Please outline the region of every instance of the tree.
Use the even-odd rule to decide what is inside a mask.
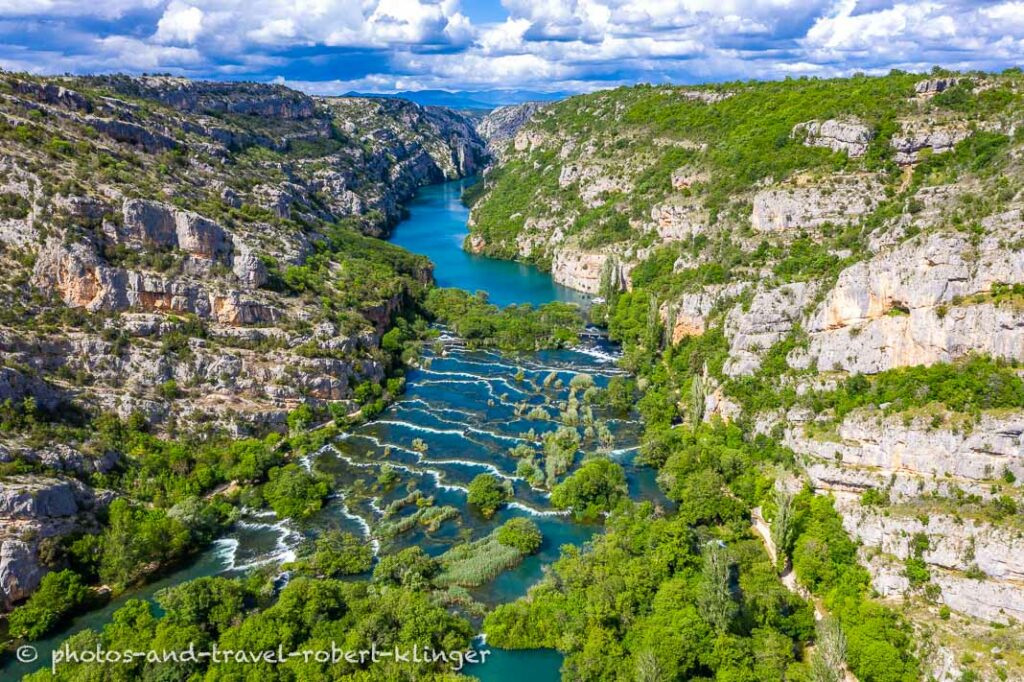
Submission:
[[[373,562],[373,551],[371,545],[353,534],[331,529],[326,531],[315,540],[315,552],[306,559],[295,564],[299,573],[310,573],[319,577],[336,577],[342,575],[355,575],[369,571]]]
[[[134,507],[126,500],[122,498],[111,503],[108,513],[109,519],[108,527],[102,536],[99,575],[104,583],[118,587],[126,586],[137,580],[156,564],[180,556],[189,548],[192,537],[187,527],[180,521],[170,517],[163,510]]]
[[[573,463],[581,444],[580,435],[576,428],[564,425],[559,427],[556,431],[547,433],[544,437],[545,471],[549,486],[554,484],[557,478],[569,470]]]
[[[671,679],[667,672],[663,668],[655,654],[649,649],[645,649],[636,655],[634,682],[667,682]]]
[[[585,517],[596,517],[602,512],[610,511],[627,493],[625,474],[621,466],[602,456],[585,461],[579,469],[554,488],[551,497],[552,505],[560,509],[573,509],[577,515]]]
[[[610,379],[605,390],[605,401],[611,409],[620,414],[628,413],[633,408],[636,385],[635,381],[626,377],[616,376]]]
[[[480,474],[471,481],[468,488],[468,502],[479,510],[485,518],[489,518],[504,504],[512,498],[511,486],[491,474]]]
[[[15,637],[35,640],[50,632],[62,619],[84,603],[88,595],[88,591],[77,574],[69,570],[47,573],[42,579],[38,589],[29,599],[27,603],[17,608],[10,614],[8,619],[10,634]]]
[[[696,426],[703,420],[705,409],[706,392],[704,380],[699,376],[694,376],[691,383],[691,388],[690,403],[688,413],[691,425]]]
[[[776,513],[771,528],[771,536],[778,555],[778,560],[784,567],[791,554],[795,533],[792,500],[792,495],[783,491],[776,491],[775,499],[776,505]]]
[[[431,580],[442,570],[439,562],[425,553],[421,547],[413,546],[392,555],[388,555],[381,558],[374,570],[372,579],[374,583],[387,586],[398,586],[415,590],[424,590],[431,586]]]
[[[281,458],[279,453],[262,441],[257,439],[247,439],[233,442],[228,450],[228,457],[234,464],[228,470],[228,477],[233,480],[248,481],[256,481],[261,479],[271,467],[279,465]]]
[[[817,643],[811,662],[811,671],[814,682],[839,682],[844,679],[844,669],[846,662],[847,641],[839,621],[833,617],[826,617],[817,623]]]
[[[322,478],[314,475],[295,463],[270,469],[268,482],[263,487],[264,498],[278,516],[284,518],[306,518],[319,510],[330,491],[329,484]]]
[[[720,632],[726,632],[738,611],[738,606],[733,597],[731,586],[731,572],[732,564],[728,556],[728,550],[716,541],[711,541],[705,546],[702,576],[698,594],[698,607],[703,618]]]
[[[302,403],[288,414],[286,419],[291,433],[295,434],[303,432],[312,424],[314,416],[312,408],[306,403]]]
[[[539,550],[543,542],[543,535],[535,523],[527,518],[518,517],[509,520],[497,530],[497,541],[501,544],[516,549],[525,555],[533,554]]]
[[[164,622],[183,627],[196,627],[211,635],[216,635],[241,620],[246,594],[243,584],[238,581],[221,577],[203,577],[159,591],[156,596],[156,600],[165,613]]]

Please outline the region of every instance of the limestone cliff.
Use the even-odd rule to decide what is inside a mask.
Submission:
[[[287,431],[286,415],[301,404],[355,410],[354,393],[361,386],[383,383],[389,358],[379,341],[394,319],[432,278],[430,262],[365,235],[383,235],[402,215],[402,205],[421,185],[474,174],[489,156],[471,121],[456,113],[397,100],[312,97],[277,85],[195,82],[180,78],[120,76],[45,78],[0,73],[0,347],[0,402],[5,420],[45,418],[73,424],[72,438],[88,441],[85,423],[106,413],[140,421],[152,432],[201,439],[217,434],[237,437]],[[5,425],[0,454],[0,610],[26,599],[47,570],[60,567],[62,537],[96,530],[96,515],[114,494],[92,487],[138,463],[88,442],[80,449]]]
[[[693,419],[694,402],[705,420],[736,419],[760,435],[778,438],[797,455],[805,481],[821,494],[834,493],[847,531],[863,544],[860,555],[880,595],[932,616],[941,603],[968,624],[960,634],[946,628],[947,646],[992,621],[1010,623],[1024,617],[1024,582],[1013,560],[1020,552],[1019,510],[1024,504],[1024,412],[1018,399],[998,410],[974,406],[959,413],[931,394],[924,369],[985,359],[999,377],[965,377],[962,383],[981,393],[980,404],[1020,377],[1024,354],[1024,100],[1020,73],[927,77],[895,73],[882,78],[777,84],[737,84],[724,90],[645,85],[578,97],[548,106],[503,143],[470,219],[473,249],[495,256],[529,261],[550,269],[557,281],[583,291],[611,293],[606,321],[626,339],[645,323],[660,330],[660,346],[638,340],[635,365],[666,359],[651,374],[670,377],[666,400],[678,423]],[[850,411],[853,396],[885,381],[908,383],[897,405],[882,400]],[[910,581],[910,560],[924,562],[928,576]]]

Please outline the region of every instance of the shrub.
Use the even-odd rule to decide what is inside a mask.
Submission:
[[[500,527],[497,532],[497,540],[500,544],[512,547],[526,555],[533,554],[539,550],[543,542],[543,535],[534,522],[525,518],[513,518]]]
[[[65,617],[77,609],[86,601],[88,590],[83,584],[79,575],[68,569],[59,572],[49,573],[44,576],[37,591],[30,597],[27,603],[15,609],[8,617],[10,634],[16,637],[32,640],[38,639],[54,629]]]
[[[602,457],[588,460],[576,471],[553,489],[551,499],[553,506],[560,509],[572,509],[579,517],[594,518],[611,510],[627,493],[625,474],[621,466],[610,460]]]
[[[471,481],[468,488],[468,502],[479,510],[485,518],[489,518],[504,504],[512,498],[511,486],[491,474],[480,474]]]
[[[319,577],[330,578],[342,575],[356,575],[369,571],[373,562],[373,551],[371,545],[362,539],[351,534],[331,529],[326,531],[315,541],[313,554],[294,564],[293,569],[302,574],[309,574]]]
[[[306,518],[319,510],[330,489],[328,483],[323,479],[307,471],[297,464],[293,463],[282,467],[274,467],[269,472],[269,480],[263,487],[263,495],[265,500],[280,518]]]

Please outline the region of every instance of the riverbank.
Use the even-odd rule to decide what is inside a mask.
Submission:
[[[303,460],[305,466],[331,477],[335,492],[322,510],[303,522],[281,521],[268,512],[249,513],[206,551],[153,584],[124,592],[103,608],[75,618],[70,627],[36,644],[41,656],[36,666],[5,664],[3,672],[17,677],[45,663],[49,652],[75,633],[100,629],[133,598],[151,602],[159,591],[202,577],[241,575],[255,567],[275,567],[294,559],[308,540],[332,529],[351,533],[372,544],[376,554],[392,554],[415,546],[436,557],[468,538],[482,538],[511,518],[531,518],[545,536],[540,551],[486,584],[469,588],[470,599],[486,607],[519,598],[542,576],[543,567],[558,558],[562,545],[583,545],[601,525],[579,523],[550,505],[547,491],[528,481],[521,459],[509,453],[518,444],[542,453],[546,437],[565,425],[559,412],[567,406],[574,377],[585,373],[598,391],[622,372],[616,368],[617,349],[590,329],[575,348],[518,354],[467,348],[455,337],[442,335],[440,344],[425,349],[417,367],[407,370],[405,393],[385,411]],[[553,301],[586,302],[582,296],[555,286],[543,272],[465,254],[460,248],[467,212],[458,200],[464,181],[425,188],[410,207],[410,218],[395,229],[394,240],[409,249],[448,264],[437,267],[438,284],[468,288],[489,283],[489,299],[500,304],[523,303],[538,305]],[[578,424],[580,450],[600,450],[621,461],[629,473],[630,489],[636,496],[659,495],[649,471],[631,465],[639,426],[631,416],[609,413],[599,405],[587,405],[587,415]],[[527,665],[538,679],[557,679],[559,655],[554,652],[501,652],[493,666],[478,666],[472,672],[488,682]],[[510,485],[514,500],[487,519],[466,505],[466,491],[474,476],[487,472]],[[446,520],[424,525],[412,517],[431,509],[444,510]],[[383,517],[412,491],[416,491],[419,503]],[[598,443],[598,423],[604,440]]]

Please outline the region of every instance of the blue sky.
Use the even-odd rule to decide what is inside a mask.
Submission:
[[[961,0],[525,0],[0,0],[0,68],[46,73],[167,72],[201,78],[279,81],[310,92],[332,94],[354,89],[380,92],[433,88],[479,90],[498,88],[584,91],[636,82],[683,83],[808,75],[843,75],[858,71],[881,73],[893,68],[922,71],[936,64],[953,68],[997,70],[1024,63],[1024,0],[973,2]]]

